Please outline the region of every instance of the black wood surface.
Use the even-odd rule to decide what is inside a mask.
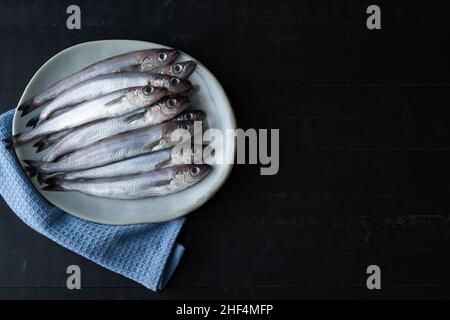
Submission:
[[[222,83],[231,100],[240,128],[280,128],[281,159],[279,175],[260,177],[258,165],[237,165],[222,190],[204,206],[190,215],[180,237],[187,250],[177,271],[165,290],[155,294],[62,248],[24,225],[2,201],[0,211],[0,298],[133,298],[156,299],[194,298],[448,298],[450,293],[450,40],[450,3],[446,1],[376,1],[382,11],[382,30],[368,30],[366,8],[372,1],[194,1],[1,1],[0,6],[0,108],[5,111],[15,106],[26,84],[39,67],[53,55],[70,46],[86,41],[102,39],[137,39],[166,44],[187,52],[205,64]],[[69,31],[66,27],[66,7],[73,2],[82,8],[82,30]],[[380,265],[382,272],[382,290],[374,292],[366,288],[366,267],[372,264]],[[82,271],[82,290],[66,290],[66,269],[69,264],[78,264]]]

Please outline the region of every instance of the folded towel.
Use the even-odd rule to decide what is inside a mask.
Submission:
[[[12,148],[8,149],[0,142],[0,193],[13,212],[30,227],[59,244],[106,268],[131,279],[154,291],[161,289],[166,283],[175,269],[184,251],[184,247],[176,242],[176,238],[184,222],[184,217],[163,223],[118,226],[99,224],[80,219],[68,214],[46,202],[40,195],[29,181],[22,169]],[[10,136],[14,109],[0,115],[0,139]]]

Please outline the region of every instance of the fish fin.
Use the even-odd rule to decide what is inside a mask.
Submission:
[[[171,180],[162,180],[157,182],[153,185],[156,186],[162,186],[170,184]]]
[[[110,101],[104,104],[105,107],[111,107],[121,102],[124,97],[123,95]]]
[[[37,104],[34,100],[34,98],[31,98],[27,100],[19,106],[18,105],[18,110],[22,112],[21,117],[22,117],[28,114],[40,106],[42,104]]]
[[[26,126],[29,127],[35,128],[40,122],[39,119],[39,115],[36,115],[27,122]]]
[[[171,159],[167,159],[155,165],[155,169],[159,169],[163,168],[171,163]]]
[[[23,161],[27,166],[24,167],[24,171],[26,171],[30,177],[34,177],[40,172],[39,168],[39,164],[43,161],[33,160],[23,160]]]
[[[65,159],[71,155],[74,151],[67,153],[57,157],[54,160],[54,162],[57,162]]]
[[[145,145],[145,150],[147,150],[151,152],[156,146],[160,144],[160,140],[156,141],[155,141],[146,146]]]
[[[43,187],[42,190],[49,191],[66,191],[66,189],[61,185],[62,180],[58,179],[51,179],[53,180],[47,179],[51,181],[46,181],[47,184],[48,182],[47,186]]]
[[[136,120],[143,118],[145,115],[146,111],[144,111],[142,112],[136,113],[129,116],[124,119],[123,121],[127,123],[130,123]]]

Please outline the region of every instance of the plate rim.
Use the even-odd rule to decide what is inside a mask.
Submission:
[[[234,161],[226,164],[225,173],[215,189],[199,199],[190,206],[188,210],[179,210],[182,212],[175,212],[174,214],[165,216],[151,221],[145,221],[145,220],[133,222],[125,223],[122,222],[118,223],[101,221],[91,216],[87,217],[77,212],[67,211],[52,203],[38,190],[36,190],[46,201],[50,202],[52,206],[56,207],[66,213],[87,221],[109,225],[130,225],[146,223],[156,223],[168,221],[181,217],[193,212],[203,205],[215,195],[223,186],[228,179],[234,166]],[[17,106],[24,100],[27,94],[29,86],[40,72],[50,64],[54,60],[63,54],[75,48],[91,44],[106,42],[129,42],[153,45],[166,48],[170,48],[168,46],[148,41],[128,39],[105,39],[101,40],[97,40],[82,42],[64,49],[56,53],[41,66],[34,74],[28,82],[16,106],[12,122],[12,132],[13,134],[17,133],[16,123],[18,115],[18,110]],[[196,63],[202,66],[208,75],[214,79],[218,85],[217,88],[223,96],[224,100],[224,104],[230,116],[231,124],[231,129],[236,130],[237,126],[236,118],[227,94],[226,93],[222,85],[214,75],[202,63],[183,51],[179,50],[183,54],[196,61]],[[231,148],[230,153],[234,159],[236,152],[236,140],[232,138]],[[19,159],[16,149],[14,147],[14,151],[22,169],[23,169],[23,163]],[[31,181],[33,188],[37,189]]]

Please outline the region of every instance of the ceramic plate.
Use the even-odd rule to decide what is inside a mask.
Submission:
[[[81,218],[96,222],[110,224],[127,224],[160,222],[176,218],[186,214],[201,206],[217,192],[227,178],[232,168],[232,164],[214,164],[208,176],[192,187],[178,193],[162,197],[157,197],[134,200],[117,200],[95,197],[76,192],[59,192],[43,191],[35,179],[31,179],[38,192],[52,204],[69,213]],[[33,77],[27,86],[20,100],[19,105],[29,97],[42,91],[55,82],[93,63],[106,58],[131,51],[166,46],[148,42],[128,40],[105,40],[84,43],[69,48],[57,54],[42,66]],[[189,77],[193,85],[198,86],[199,90],[193,95],[190,109],[202,109],[206,112],[208,126],[222,130],[235,129],[236,125],[233,112],[227,97],[222,87],[215,77],[199,62],[196,71]],[[31,143],[16,149],[17,156],[23,165],[22,159],[39,159],[41,155],[36,154]],[[13,134],[26,131],[26,123],[37,111],[22,118],[16,111],[13,122]],[[228,142],[230,146],[223,156],[227,163],[233,163],[235,143],[231,138]],[[177,61],[195,59],[186,54],[182,53]]]

